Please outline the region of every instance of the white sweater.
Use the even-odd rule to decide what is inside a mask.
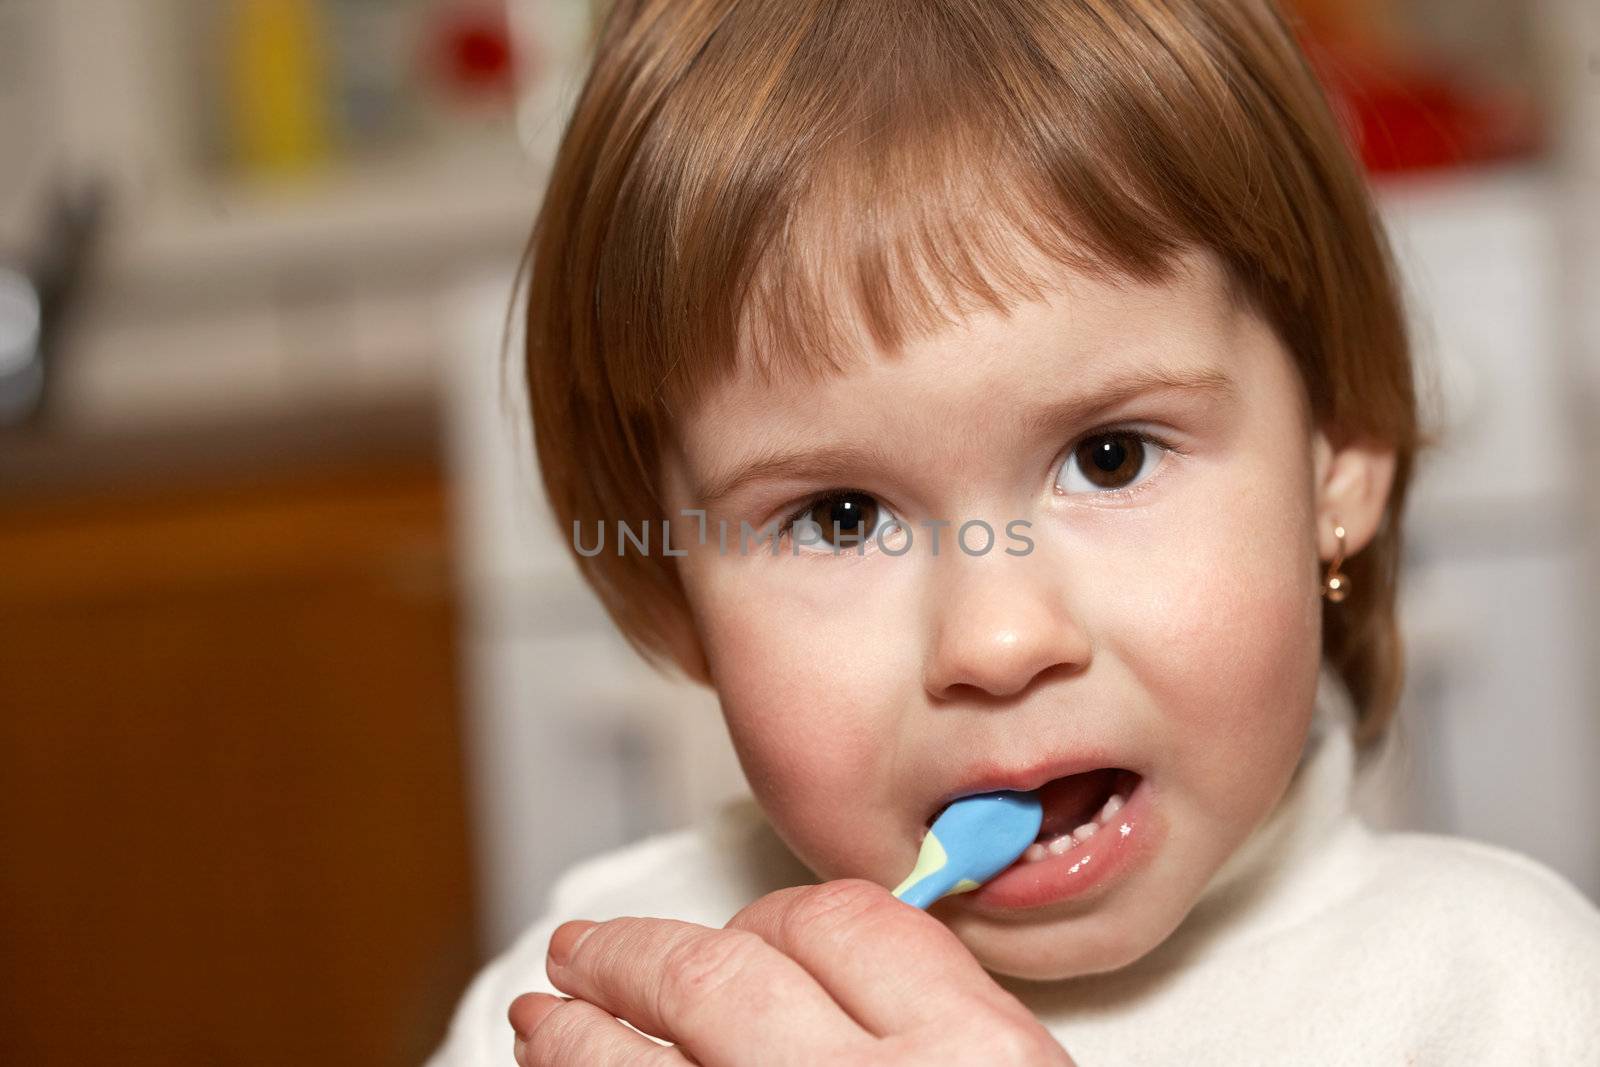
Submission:
[[[1003,982],[1032,1008],[1081,1067],[1157,1064],[1214,1065],[1560,1065],[1600,1064],[1600,910],[1553,870],[1515,852],[1466,839],[1432,834],[1373,832],[1351,808],[1358,763],[1351,735],[1354,717],[1345,688],[1326,669],[1301,764],[1279,806],[1218,872],[1178,929],[1147,956],[1117,971],[1054,983]],[[719,927],[746,904],[779,887],[816,881],[775,836],[752,801],[731,805],[706,825],[657,837],[596,857],[569,870],[552,891],[548,912],[474,979],[460,1003],[447,1037],[426,1067],[513,1066],[507,1006],[522,991],[553,991],[543,968],[549,935],[564,920],[639,915],[669,917]]]

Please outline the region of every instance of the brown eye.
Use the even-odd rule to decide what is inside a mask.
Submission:
[[[816,501],[794,518],[794,527],[807,524],[815,527],[804,537],[807,543],[819,546],[853,548],[874,535],[883,510],[869,494],[851,491],[832,495]]]
[[[1159,463],[1159,452],[1152,458],[1152,450],[1166,451],[1163,446],[1146,435],[1132,431],[1113,431],[1094,434],[1080,441],[1063,469],[1057,485],[1065,492],[1092,492],[1125,489],[1153,470]],[[1074,478],[1074,469],[1080,473]]]

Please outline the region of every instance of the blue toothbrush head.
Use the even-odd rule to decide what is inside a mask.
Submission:
[[[914,869],[894,891],[894,896],[923,909],[944,896],[971,891],[1012,864],[1035,840],[1042,824],[1042,808],[1036,792],[999,791],[963,797],[949,805],[935,820],[925,838]]]

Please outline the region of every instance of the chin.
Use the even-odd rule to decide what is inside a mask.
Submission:
[[[973,953],[990,973],[1030,982],[1060,982],[1069,979],[1117,971],[1145,957],[1155,945],[1077,945],[1073,949],[1041,956],[1037,949],[998,953],[980,952]]]
[[[998,976],[1036,982],[1051,982],[1116,971],[1143,958],[1163,942],[1177,924],[1161,924],[1161,929],[1118,927],[1102,916],[1077,923],[1067,922],[1059,930],[1047,931],[1028,926],[995,927],[985,924],[971,926],[957,919],[949,924],[985,969]]]

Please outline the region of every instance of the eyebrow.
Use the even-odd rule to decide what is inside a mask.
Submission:
[[[1061,432],[1106,410],[1147,394],[1161,392],[1177,392],[1207,394],[1220,399],[1234,399],[1239,392],[1232,378],[1219,368],[1206,366],[1189,369],[1144,368],[1122,375],[1091,391],[1043,406],[1020,416],[1019,424],[1030,436]]]
[[[1094,389],[1019,414],[1016,425],[1029,437],[1061,434],[1100,413],[1147,394],[1167,391],[1208,394],[1218,399],[1233,399],[1239,394],[1235,381],[1215,366],[1176,370],[1146,368],[1119,376]],[[696,495],[700,507],[710,509],[754,482],[792,478],[841,479],[864,470],[889,466],[890,457],[875,441],[838,443],[792,450],[771,447],[730,471],[708,480]]]

